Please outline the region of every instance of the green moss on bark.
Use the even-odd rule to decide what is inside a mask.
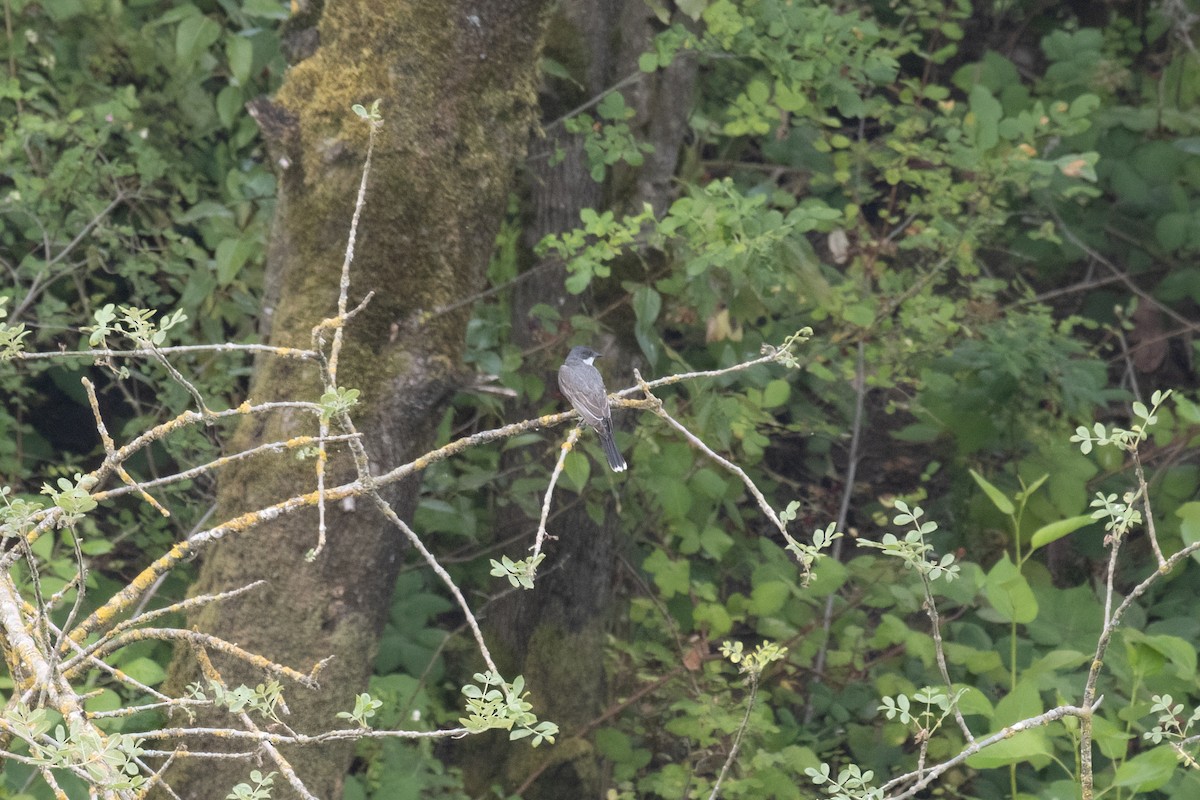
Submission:
[[[333,313],[349,226],[366,150],[367,129],[349,108],[379,98],[385,122],[376,149],[352,272],[350,303],[374,291],[374,301],[348,325],[338,382],[363,392],[354,415],[374,463],[386,469],[423,453],[457,378],[469,309],[430,314],[480,290],[515,168],[523,157],[534,113],[545,0],[488,3],[330,0],[318,27],[321,45],[314,55],[292,68],[276,101],[296,124],[284,144],[279,211],[272,234],[271,267],[279,288],[271,332],[272,343],[308,347],[313,326]],[[366,684],[404,543],[364,498],[354,510],[329,508],[329,540],[325,553],[312,565],[302,555],[316,544],[316,513],[296,514],[233,538],[208,553],[194,592],[220,591],[265,578],[269,585],[245,597],[196,612],[187,622],[296,669],[307,670],[318,660],[334,654],[319,691],[289,687],[290,726],[310,733],[331,728]],[[271,457],[239,465],[220,476],[219,507],[223,519],[316,487],[312,463]],[[315,367],[268,359],[259,366],[252,383],[251,400],[316,399],[320,393]],[[352,744],[287,754],[311,791],[322,798],[338,797]],[[248,764],[219,762],[175,771],[170,782],[188,798],[222,797],[249,772]],[[315,431],[311,414],[284,412],[269,418],[248,420],[232,439],[238,447]],[[179,653],[170,680],[177,689],[197,677],[191,654]],[[410,513],[418,484],[411,482],[388,492],[403,517]],[[263,677],[224,660],[218,664],[229,683],[258,683]],[[330,482],[350,475],[344,456],[331,464]],[[277,780],[275,797],[291,797],[291,789]],[[219,743],[189,743],[197,750]]]

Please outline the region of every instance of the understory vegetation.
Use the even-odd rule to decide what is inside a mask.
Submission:
[[[467,798],[455,739],[374,735],[367,729],[472,733],[501,728],[532,749],[527,774],[494,796],[517,796],[565,752],[598,757],[608,798],[640,798],[1200,798],[1200,621],[1195,612],[1200,539],[1200,396],[1196,364],[1200,306],[1200,6],[1184,0],[1063,4],[913,0],[829,4],[812,0],[646,0],[659,31],[633,74],[561,120],[609,200],[525,249],[517,190],[467,331],[466,365],[481,377],[446,410],[410,529],[424,547],[408,549],[366,694],[327,729],[359,741],[346,798]],[[311,440],[282,443],[321,467],[328,442],[357,447],[352,421],[358,388],[338,385],[329,357],[355,329],[344,288],[332,333],[308,351],[281,354],[258,346],[275,174],[246,102],[277,88],[285,67],[279,28],[289,9],[274,0],[191,2],[8,1],[0,98],[0,517],[4,651],[1,795],[42,798],[145,789],[173,746],[152,733],[185,725],[166,705],[217,704],[269,745],[288,686],[199,684],[183,699],[158,694],[179,636],[136,635],[108,615],[115,609],[179,628],[192,570],[179,549],[226,520],[209,519],[232,417],[254,413],[246,386],[256,358],[289,358],[327,378],[324,397],[294,398],[312,418]],[[534,677],[499,674],[472,626],[498,595],[526,590],[555,565],[555,513],[564,504],[620,519],[618,599],[604,654],[611,704],[589,724],[572,730],[540,718]],[[627,473],[607,473],[594,435],[515,426],[514,406],[564,411],[541,353],[609,335],[626,361],[605,366]],[[662,210],[625,199],[648,154],[628,86],[687,61],[697,76],[671,200]],[[566,317],[549,303],[514,321],[511,292],[530,268],[552,277],[584,310]],[[232,797],[267,797],[286,781],[278,765],[252,766]],[[544,60],[546,80],[584,81],[573,65]],[[385,127],[397,108],[357,109],[364,125]],[[513,326],[531,326],[544,343],[536,352],[518,344]],[[347,496],[379,498],[362,472]],[[348,257],[353,305],[368,290]],[[370,187],[367,206],[401,189]],[[526,526],[500,531],[516,510]]]

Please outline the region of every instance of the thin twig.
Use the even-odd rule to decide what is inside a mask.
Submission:
[[[1131,454],[1138,483],[1137,496],[1141,501],[1143,510],[1143,517],[1148,537],[1156,557],[1157,563],[1160,568],[1165,567],[1166,561],[1157,538],[1156,525],[1152,507],[1149,498],[1149,490],[1138,449],[1134,448]]]
[[[864,426],[864,412],[867,389],[865,370],[865,344],[861,339],[857,346],[855,377],[855,408],[851,426],[851,439],[847,459],[847,467],[837,521],[836,530],[845,531],[858,468],[861,433]],[[814,664],[814,681],[823,680],[832,623],[835,594],[831,593],[826,599],[822,615],[822,637]],[[805,707],[804,722],[806,726],[811,724],[815,715],[815,705],[810,695]],[[835,561],[840,560],[843,544],[843,537],[837,537],[831,548],[831,556]]]
[[[99,658],[120,648],[138,641],[183,641],[198,647],[209,648],[242,661],[253,667],[293,681],[308,688],[318,687],[317,678],[329,659],[324,659],[315,663],[307,674],[273,661],[215,636],[198,631],[172,628],[137,628],[111,637],[88,653],[89,658]],[[78,677],[87,663],[86,659],[78,656],[64,661],[62,672],[66,678]]]
[[[116,446],[104,423],[94,385],[88,378],[84,377],[81,382],[85,389],[93,415],[95,426],[100,436],[107,459],[113,460],[114,468],[121,480],[133,490],[138,492],[144,501],[158,511],[163,517],[170,517],[170,512],[164,507],[130,476],[120,461],[115,458]]]
[[[337,370],[343,342],[344,329],[349,317],[365,307],[374,293],[369,293],[351,315],[347,313],[348,298],[350,283],[350,268],[353,260],[359,222],[365,201],[367,187],[376,134],[382,122],[370,119],[367,150],[351,222],[340,278],[336,317],[331,320],[324,320],[313,328],[312,335],[315,350],[321,354],[325,374],[324,387],[326,394],[337,391]],[[314,559],[323,552],[327,539],[325,488],[326,467],[328,456],[324,443],[329,437],[329,419],[323,414],[319,421],[319,443],[316,470],[318,501],[318,543],[307,558]],[[333,340],[328,357],[324,355],[324,330],[331,326],[334,331]]]
[[[737,465],[715,452],[694,434],[670,415],[665,409],[661,401],[649,390],[653,384],[644,381],[635,368],[635,377],[646,396],[652,411],[678,432],[694,447],[735,475],[739,477],[755,499],[763,513],[776,527],[790,544],[795,539],[789,534],[784,523],[746,472]]]
[[[944,644],[941,633],[941,623],[928,574],[921,572],[920,576],[923,584],[924,598],[923,605],[930,620],[936,661],[942,678],[948,692],[948,696],[953,697],[955,692],[946,661]],[[975,738],[965,720],[958,703],[953,702],[953,711],[955,719],[967,742],[974,742]]]
[[[223,343],[214,345],[189,345],[167,346],[155,348],[161,354],[176,354],[214,352],[236,352],[263,353],[280,357],[304,360],[314,360],[317,356],[317,352],[295,348],[258,344]],[[94,359],[152,357],[155,351],[151,349],[132,349],[122,350],[102,348],[75,351],[37,352],[19,352],[14,355],[14,359],[19,361],[52,360],[62,360],[72,358],[87,358]]]
[[[709,800],[717,800],[720,787],[729,769],[734,762],[739,751],[743,738],[748,727],[758,690],[758,679],[751,675],[750,680],[751,689],[747,704],[745,713],[737,731],[733,744],[709,796]]]
[[[532,558],[536,560],[547,534],[546,528],[552,496],[564,466],[567,455],[579,439],[582,428],[578,425],[570,433],[560,449],[560,454],[550,477],[544,497],[538,528],[535,538],[535,543],[532,548]]]
[[[1052,216],[1065,237],[1095,261],[1108,268],[1115,278],[1145,303],[1152,305],[1164,314],[1191,331],[1200,331],[1200,324],[1183,316],[1158,300],[1135,283],[1129,275],[1120,269],[1110,260],[1101,253],[1088,245],[1070,228],[1053,205],[1046,205],[1047,211]]]
[[[1044,726],[1069,716],[1083,718],[1090,715],[1100,703],[1098,699],[1092,707],[1060,706],[1044,713],[1012,724],[995,733],[971,743],[953,757],[946,761],[929,768],[928,772],[916,782],[900,793],[887,796],[887,800],[904,800],[915,796],[931,784],[936,778],[965,761],[973,755],[992,745],[1010,738],[1020,732]],[[892,785],[911,776],[904,776],[886,785]]]

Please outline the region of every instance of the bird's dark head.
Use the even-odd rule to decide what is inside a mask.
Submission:
[[[568,356],[568,361],[577,360],[590,365],[596,357],[602,357],[602,354],[586,346],[575,346],[570,352]]]

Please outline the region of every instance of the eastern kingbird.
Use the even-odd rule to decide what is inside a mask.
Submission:
[[[600,373],[593,365],[594,359],[602,354],[585,346],[576,346],[570,352],[558,373],[558,382],[560,389],[586,424],[595,429],[598,434],[610,468],[615,472],[626,471],[627,465],[617,448],[614,440],[610,406],[606,390]]]

